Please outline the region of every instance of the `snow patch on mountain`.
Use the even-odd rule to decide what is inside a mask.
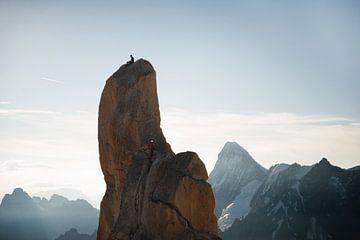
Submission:
[[[235,198],[244,198],[243,194],[248,190],[243,191],[243,188],[250,184],[250,185],[258,182],[262,182],[266,176],[268,171],[256,162],[247,151],[235,142],[227,142],[219,154],[218,159],[212,172],[210,173],[208,181],[212,186],[216,201],[216,205],[215,212],[218,217],[222,217],[222,221],[230,221],[230,225],[235,218],[231,217],[234,214],[226,215],[234,209],[237,209],[236,204],[233,207],[232,203],[237,203],[240,201]],[[252,197],[256,190],[253,190],[251,197]],[[244,208],[248,208],[246,205]],[[244,211],[240,210],[238,211],[242,212]],[[251,199],[248,200],[250,203]]]
[[[299,198],[300,198],[301,206],[304,210],[304,200],[302,195],[300,191],[300,182],[303,177],[312,169],[312,166],[301,166],[297,171],[295,174],[296,182],[295,181],[294,185],[290,188],[295,189],[295,190]],[[297,206],[296,204],[294,208],[297,210]]]
[[[236,218],[242,219],[241,218],[246,216],[250,210],[251,209],[250,204],[251,201],[256,192],[261,185],[262,182],[258,180],[253,180],[244,186],[241,190],[240,194],[238,194],[232,203],[228,205],[225,209],[223,209],[222,213],[219,219],[218,220],[218,224],[219,228],[223,231],[230,227]]]
[[[298,181],[291,187],[296,190],[296,192],[300,199],[301,205],[301,206],[304,210],[304,200],[299,188],[300,186],[300,182]],[[294,209],[297,210],[298,210],[297,203],[295,206],[294,204]]]

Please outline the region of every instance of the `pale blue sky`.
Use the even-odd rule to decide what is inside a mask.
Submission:
[[[345,168],[360,164],[360,1],[311,0],[297,1],[215,1],[211,0],[181,1],[35,1],[0,0],[0,195],[20,185],[31,193],[58,188],[77,188],[97,201],[103,192],[104,187],[97,154],[96,117],[99,99],[106,78],[129,59],[129,54],[150,60],[157,71],[158,91],[165,135],[175,151],[192,150],[198,152],[210,172],[215,163],[217,154],[226,140],[237,141],[251,153],[259,163],[267,167],[279,162],[313,164],[325,156],[333,163]],[[3,181],[4,177],[13,181]]]
[[[158,71],[159,97],[163,108],[172,107],[196,110],[221,110],[235,112],[252,112],[263,111],[336,114],[360,117],[360,66],[360,3],[355,1],[152,1],[151,5],[144,1],[39,1],[0,1],[0,11],[1,55],[0,59],[1,101],[10,101],[14,106],[66,111],[73,110],[96,110],[100,92],[105,79],[125,61],[130,53],[150,60]],[[43,77],[65,82],[57,85],[42,81]]]

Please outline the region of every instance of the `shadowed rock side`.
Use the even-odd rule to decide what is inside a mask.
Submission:
[[[107,186],[106,192],[102,200],[97,240],[116,239],[217,239],[216,220],[213,213],[214,205],[214,198],[210,185],[206,184],[207,173],[204,165],[195,153],[185,153],[174,155],[169,144],[167,143],[160,127],[160,116],[156,85],[156,77],[154,69],[148,61],[141,59],[130,65],[124,65],[108,79],[101,97],[99,109],[98,130],[100,162]],[[149,159],[149,150],[145,147],[150,139],[154,139],[156,146],[155,156],[152,165]]]
[[[129,165],[132,161],[132,154],[152,138],[157,142],[157,150],[163,154],[172,153],[170,146],[167,144],[160,127],[160,117],[156,86],[156,79],[155,72],[151,64],[144,60],[139,60],[128,66],[124,65],[107,80],[101,98],[99,108],[98,128],[99,150],[101,167],[103,172],[107,187],[106,191],[101,204],[98,234],[98,239],[107,239],[113,225],[119,213],[121,193],[123,189]]]
[[[213,211],[215,206],[215,202],[210,185],[206,181],[208,176],[204,165],[195,153],[187,152],[160,158],[158,158],[151,164],[146,154],[140,151],[136,154],[130,167],[124,190],[122,197],[121,208],[118,220],[112,232],[110,239],[138,240],[147,239],[217,239],[217,228],[216,221]]]

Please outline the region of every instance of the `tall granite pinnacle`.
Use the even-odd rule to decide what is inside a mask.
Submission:
[[[107,81],[101,97],[99,108],[98,131],[100,161],[107,188],[101,204],[98,234],[97,240],[118,239],[131,240],[144,239],[218,239],[216,219],[213,213],[215,202],[211,187],[206,181],[208,176],[204,165],[195,153],[187,152],[175,155],[166,141],[160,126],[160,116],[156,83],[156,74],[154,69],[148,61],[141,59],[132,64],[121,66]],[[149,157],[149,150],[146,145],[151,138],[156,144],[154,158]]]

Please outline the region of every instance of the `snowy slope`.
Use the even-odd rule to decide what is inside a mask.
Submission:
[[[232,203],[228,205],[225,209],[223,209],[222,213],[219,219],[218,220],[218,224],[219,228],[223,231],[230,227],[236,218],[240,219],[246,216],[250,210],[250,203],[257,190],[260,186],[262,182],[256,179],[255,179],[244,186],[241,191],[236,197]]]
[[[360,230],[358,227],[360,224],[360,170],[346,170],[331,165],[326,159],[322,159],[320,162],[312,166],[307,166],[280,164],[271,167],[268,175],[253,197],[250,206],[250,210],[244,218],[236,220],[232,225],[221,234],[222,240],[230,240],[241,239],[246,240],[269,239],[279,240],[282,239],[312,239],[316,240],[327,239],[357,239],[360,234]]]
[[[245,149],[235,142],[227,142],[219,154],[218,159],[214,168],[209,177],[209,182],[212,186],[216,201],[215,213],[219,219],[220,228],[223,229],[230,226],[235,218],[240,218],[246,215],[250,207],[250,202],[252,197],[267,175],[267,170],[257,163]]]

